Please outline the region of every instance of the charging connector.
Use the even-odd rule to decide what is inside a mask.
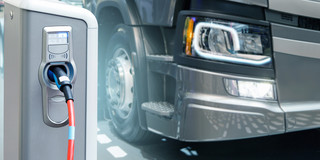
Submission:
[[[66,101],[71,100],[73,100],[72,91],[71,92],[72,85],[70,80],[66,72],[62,67],[58,66],[51,66],[48,71],[48,76],[49,80],[50,80],[56,83],[56,85],[61,92],[63,92],[65,97]]]
[[[62,67],[58,66],[51,66],[48,71],[48,76],[49,80],[53,81],[61,92],[64,94],[68,108],[69,124],[69,130],[68,143],[68,147],[67,160],[73,160],[74,158],[74,150],[75,130],[75,120],[74,105],[73,101],[74,101],[71,89],[72,87],[71,81],[70,80],[66,72]]]

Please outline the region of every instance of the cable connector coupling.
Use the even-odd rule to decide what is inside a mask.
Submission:
[[[56,85],[61,92],[63,92],[65,97],[66,101],[71,100],[73,100],[73,96],[71,90],[72,86],[71,82],[64,69],[63,69],[59,66],[51,66],[48,71],[48,78],[52,81],[56,83]]]

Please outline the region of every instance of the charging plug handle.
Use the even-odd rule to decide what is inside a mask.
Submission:
[[[72,85],[70,80],[65,71],[59,66],[53,66],[49,68],[48,73],[48,77],[51,81],[55,82],[59,90],[64,93],[64,94],[66,101],[71,100],[73,100],[72,90],[71,92]]]
[[[62,86],[61,90],[64,94],[66,101],[70,100],[74,100],[73,97],[71,89],[71,87],[67,85],[63,87]]]

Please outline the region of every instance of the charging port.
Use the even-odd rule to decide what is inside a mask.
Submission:
[[[50,79],[48,74],[50,69],[52,70],[53,67],[60,67],[67,75],[71,82],[75,81],[74,80],[74,73],[75,73],[72,65],[68,63],[48,63],[44,68],[41,76],[43,79],[44,84],[48,87],[55,90],[59,90],[58,89],[53,79]]]

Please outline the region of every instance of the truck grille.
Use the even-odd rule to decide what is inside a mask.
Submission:
[[[270,10],[266,10],[265,14],[266,16],[266,20],[272,22],[294,26],[296,27],[308,29],[320,31],[320,19],[313,18],[295,15],[293,14],[286,13],[275,11]]]
[[[316,30],[320,30],[320,20],[318,19],[303,17],[299,17],[298,24],[299,27],[309,29]]]
[[[281,19],[287,21],[293,21],[293,15],[282,13],[281,15]]]

